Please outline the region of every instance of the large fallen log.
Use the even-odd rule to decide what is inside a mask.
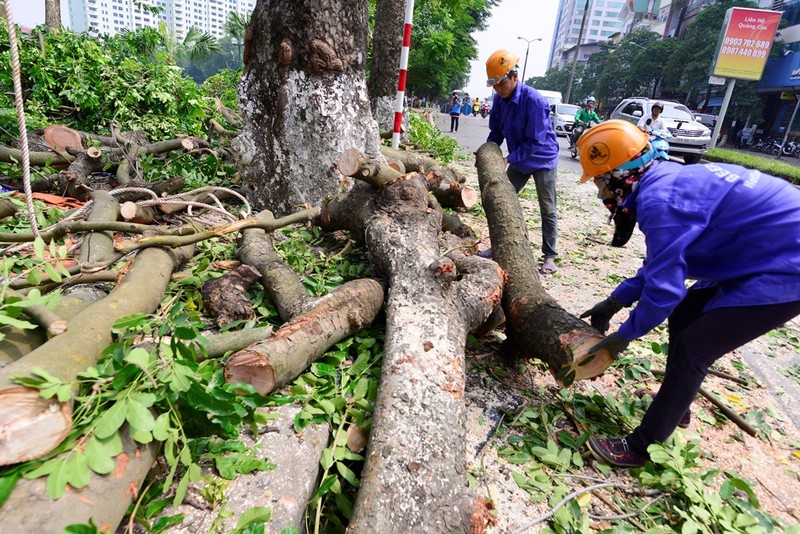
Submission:
[[[381,380],[376,401],[366,461],[349,529],[353,533],[394,532],[469,532],[473,518],[482,505],[468,490],[465,461],[464,390],[464,349],[468,332],[482,323],[500,299],[503,274],[494,263],[475,257],[465,257],[456,247],[448,258],[442,256],[438,239],[441,228],[440,212],[428,209],[428,194],[424,179],[417,173],[395,179],[372,194],[375,208],[365,222],[365,236],[374,265],[389,279],[386,337]],[[329,228],[358,226],[349,212],[339,209],[328,210],[326,206],[321,217]],[[355,194],[357,201],[338,200],[340,206],[362,203],[364,191],[354,187],[348,195]],[[338,225],[336,215],[343,217]]]
[[[586,354],[589,349],[604,337],[599,332],[562,308],[541,286],[535,260],[533,256],[523,213],[514,188],[506,177],[504,160],[499,147],[493,143],[485,143],[477,152],[476,159],[483,206],[487,216],[494,260],[509,274],[503,297],[503,308],[506,318],[507,339],[502,346],[504,351],[519,357],[540,359],[546,362],[559,383],[569,386],[573,381],[591,378],[602,374],[613,361],[610,353],[603,351],[593,354]]]
[[[175,251],[152,249],[138,253],[122,282],[104,299],[79,312],[70,322],[70,329],[0,370],[0,465],[7,465],[39,457],[55,448],[67,434],[71,426],[71,404],[41,398],[37,390],[16,386],[10,377],[30,375],[32,369],[41,368],[62,381],[73,382],[78,373],[93,365],[104,349],[112,342],[111,325],[120,318],[135,313],[151,313],[160,303],[174,268],[191,256],[192,248]]]
[[[131,439],[127,431],[122,431],[122,452],[114,458],[115,466],[111,473],[102,476],[90,470],[89,483],[79,490],[72,488],[56,501],[51,500],[46,492],[47,477],[19,480],[8,500],[0,509],[0,531],[12,533],[62,534],[70,524],[87,524],[90,518],[101,532],[113,532],[124,516],[130,504],[136,500],[142,482],[153,465],[160,443],[156,441],[146,445],[138,444]]]
[[[336,343],[353,335],[373,322],[382,308],[384,291],[381,283],[371,279],[361,279],[348,282],[317,301],[313,308],[297,316],[268,338],[232,355],[225,363],[225,380],[230,383],[244,382],[253,385],[258,393],[267,394],[297,377]]]
[[[114,250],[113,234],[111,232],[95,231],[84,236],[79,255],[79,262],[84,270],[92,270],[98,267],[107,265],[118,255]],[[90,222],[112,222],[117,220],[120,208],[119,201],[106,191],[99,190],[92,193],[92,209],[86,220]]]

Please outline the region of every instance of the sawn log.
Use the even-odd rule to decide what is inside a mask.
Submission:
[[[503,297],[503,308],[506,318],[507,339],[503,345],[503,350],[516,356],[528,358],[534,357],[545,361],[559,383],[565,385],[602,374],[613,361],[610,353],[604,351],[588,355],[587,350],[604,337],[593,328],[562,308],[541,286],[535,260],[533,256],[523,213],[514,188],[506,177],[504,160],[500,148],[494,143],[484,143],[475,155],[483,206],[487,216],[494,260],[509,274]]]

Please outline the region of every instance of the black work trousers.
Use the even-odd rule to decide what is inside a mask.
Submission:
[[[689,291],[686,296],[669,317],[669,346],[665,376],[657,395],[645,414],[641,423],[627,438],[630,448],[641,454],[646,454],[647,447],[652,443],[665,441],[675,429],[697,394],[710,366],[717,360],[729,352],[783,324],[800,314],[800,301],[770,305],[718,308],[703,312],[704,307],[716,295],[717,287]]]

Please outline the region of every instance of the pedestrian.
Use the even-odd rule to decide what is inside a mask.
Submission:
[[[450,130],[450,134],[458,130],[459,123],[459,119],[461,112],[462,103],[456,91],[452,92],[450,104],[451,105],[450,114],[451,119]]]
[[[558,271],[554,260],[557,256],[556,247],[558,227],[556,192],[557,169],[559,146],[551,124],[549,102],[532,87],[518,81],[518,57],[510,51],[501,49],[493,53],[486,62],[487,85],[495,90],[489,122],[489,135],[487,141],[501,145],[505,141],[508,149],[506,174],[518,194],[532,176],[537,192],[542,222],[542,250],[545,259],[539,271],[543,274],[551,274]],[[491,248],[480,254],[488,257],[491,253]]]
[[[594,456],[612,466],[626,467],[643,466],[648,459],[648,445],[665,441],[681,423],[689,425],[690,407],[712,363],[727,353],[781,325],[800,314],[800,191],[784,180],[747,168],[729,164],[682,165],[668,161],[655,161],[647,135],[628,122],[613,119],[587,131],[578,142],[584,182],[593,179],[612,214],[616,225],[613,246],[625,245],[637,222],[646,239],[646,258],[635,276],[622,282],[609,297],[581,315],[590,319],[592,325],[605,333],[615,313],[638,302],[621,326],[589,351],[608,350],[615,359],[634,341],[667,319],[669,346],[664,380],[638,427],[624,438],[590,437],[588,443]],[[686,280],[698,280],[687,289]]]

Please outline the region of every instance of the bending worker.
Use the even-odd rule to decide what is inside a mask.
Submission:
[[[666,440],[685,417],[712,363],[727,353],[781,325],[800,314],[800,191],[784,180],[739,166],[726,164],[682,165],[667,161],[654,161],[647,134],[626,121],[610,120],[587,131],[578,142],[584,182],[593,179],[615,219],[615,245],[624,246],[637,222],[646,239],[646,259],[635,276],[622,282],[609,297],[583,314],[593,326],[605,333],[613,315],[623,308],[638,303],[620,327],[590,350],[607,349],[616,358],[630,343],[668,319],[669,343],[666,371],[661,387],[639,425],[631,434],[622,438],[589,437],[589,445],[595,457],[612,466],[642,466],[648,459],[648,445]],[[684,282],[689,279],[697,280],[688,290]]]
[[[495,92],[489,123],[490,132],[487,141],[501,145],[505,139],[508,151],[506,174],[518,194],[530,178],[534,178],[542,220],[542,249],[544,260],[539,272],[552,275],[557,269],[554,260],[556,256],[557,225],[556,185],[559,146],[551,124],[549,103],[537,90],[518,81],[518,56],[507,50],[498,50],[492,54],[486,62],[487,76],[487,86],[494,88]],[[490,249],[479,253],[485,257],[491,254]]]

